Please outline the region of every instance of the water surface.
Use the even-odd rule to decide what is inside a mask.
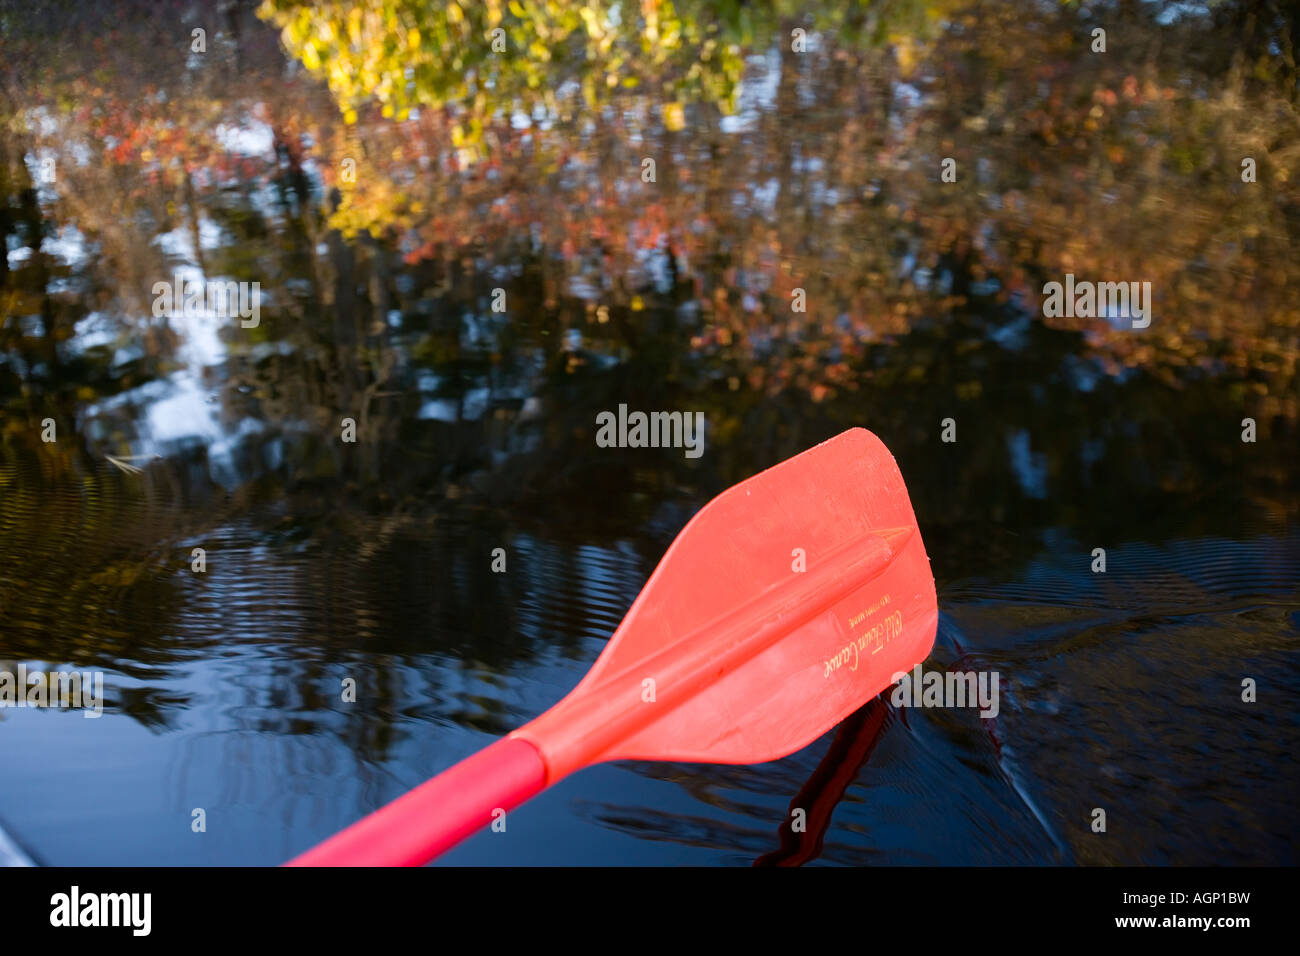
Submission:
[[[574,32],[550,61],[455,67],[456,80],[482,75],[486,99],[437,72],[444,12],[362,26],[408,45],[370,79],[343,50],[271,27],[282,2],[216,20],[181,3],[0,5],[0,232],[0,665],[103,670],[108,685],[102,719],[64,711],[0,710],[0,821],[37,860],[51,864],[276,864],[532,718],[578,683],[684,522],[725,487],[854,425],[874,430],[899,459],[932,563],[942,613],[929,669],[997,670],[1001,712],[896,708],[878,699],[798,754],[755,767],[622,763],[580,772],[510,815],[508,835],[478,834],[443,858],[457,864],[799,864],[1296,863],[1295,752],[1300,741],[1300,532],[1297,528],[1296,82],[1280,50],[1295,23],[1251,17],[1246,3],[1181,14],[1181,5],[897,4],[897,16],[819,6],[779,16],[702,2],[678,4],[681,22],[722,44],[707,68],[689,41],[660,60],[637,53],[647,24],[630,21],[606,54]],[[1042,317],[1040,288],[1066,274],[1154,283],[1153,325]],[[618,407],[705,412],[706,450],[597,448],[595,417]],[[152,286],[177,275],[260,283],[259,325],[205,312],[155,317]],[[1096,22],[1124,41],[1102,57],[1088,48]],[[804,838],[780,832],[792,806],[811,808]],[[795,25],[815,38],[809,53],[787,51]],[[1245,150],[1259,158],[1259,182],[1240,181]],[[958,182],[941,181],[942,158],[957,159]],[[207,51],[192,51],[192,29],[207,26]]]

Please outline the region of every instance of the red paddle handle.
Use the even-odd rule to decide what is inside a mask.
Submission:
[[[523,739],[505,737],[466,759],[289,862],[287,866],[420,866],[493,820],[494,810],[508,811],[542,790],[546,784],[546,767],[535,747]]]

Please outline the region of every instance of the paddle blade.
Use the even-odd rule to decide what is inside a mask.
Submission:
[[[590,763],[619,758],[751,764],[779,758],[804,747],[886,688],[895,673],[909,670],[929,654],[937,627],[937,606],[933,578],[901,473],[884,444],[867,430],[855,428],[731,488],[705,506],[675,540],[587,677],[557,706],[513,735],[529,740],[543,754],[552,781]]]

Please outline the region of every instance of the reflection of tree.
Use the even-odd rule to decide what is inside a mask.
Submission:
[[[1241,49],[1232,64],[1201,51],[1225,49],[1212,40],[1212,25],[1196,17],[1159,28],[1139,10],[1124,5],[1080,24],[1068,10],[1042,23],[1007,9],[985,21],[1004,38],[998,45],[984,44],[977,33],[944,40],[944,83],[965,95],[936,99],[933,119],[941,130],[965,129],[971,163],[989,162],[986,210],[973,225],[988,230],[980,268],[1001,278],[1037,312],[1042,281],[1072,272],[1081,276],[1150,280],[1156,293],[1156,322],[1141,336],[1098,322],[1064,319],[1053,323],[1082,329],[1112,368],[1158,366],[1171,380],[1187,373],[1224,373],[1254,379],[1269,398],[1261,410],[1296,415],[1294,400],[1285,396],[1297,373],[1297,312],[1286,290],[1292,273],[1300,151],[1293,146],[1300,131],[1294,86],[1275,73],[1273,58]],[[1126,56],[1091,55],[1085,39],[1099,23],[1121,38]],[[1279,17],[1272,40],[1290,50],[1295,24]],[[1241,160],[1250,155],[1259,163],[1259,184],[1241,183]],[[1033,76],[1033,82],[990,82],[1003,68]],[[1037,53],[1046,42],[1058,58]]]
[[[1074,8],[978,6],[921,46],[868,18],[825,31],[815,55],[790,53],[785,30],[800,12],[778,5],[745,41],[742,3],[714,18],[695,2],[671,8],[742,51],[781,50],[746,62],[747,89],[775,80],[773,101],[738,98],[684,90],[691,31],[659,61],[643,44],[645,19],[594,54],[585,20],[567,45],[493,87],[501,97],[543,97],[626,55],[617,72],[643,82],[602,92],[600,109],[518,129],[498,99],[466,106],[460,89],[416,82],[410,119],[385,119],[362,104],[398,102],[361,60],[337,57],[358,121],[344,124],[324,88],[287,68],[270,28],[248,15],[212,32],[207,59],[150,56],[165,35],[184,50],[191,22],[164,5],[142,4],[124,21],[93,4],[58,45],[33,27],[6,32],[0,110],[0,224],[11,255],[0,263],[0,473],[4,535],[43,539],[33,553],[6,545],[0,556],[47,583],[42,602],[70,592],[88,609],[84,632],[43,603],[20,649],[39,657],[33,633],[53,634],[46,650],[173,666],[169,618],[195,596],[175,583],[186,545],[238,521],[279,560],[308,544],[347,562],[316,556],[262,601],[295,594],[305,626],[298,684],[322,687],[345,658],[381,707],[400,706],[427,645],[420,621],[441,620],[446,635],[487,606],[515,607],[520,596],[472,561],[447,592],[414,600],[354,583],[405,580],[414,553],[438,568],[458,567],[457,547],[434,545],[450,516],[471,512],[496,537],[530,514],[580,516],[583,543],[645,528],[645,570],[703,497],[846,426],[878,430],[902,461],[940,576],[978,556],[990,573],[1033,555],[1044,527],[1122,538],[1136,506],[1169,533],[1232,531],[1222,467],[1239,448],[1234,422],[1251,413],[1277,435],[1244,463],[1253,502],[1293,513],[1280,447],[1296,418],[1295,175],[1294,73],[1264,52],[1290,49],[1290,22],[1255,20],[1240,58],[1226,57],[1204,22],[1114,21],[1136,55],[1093,57]],[[138,479],[91,465],[100,455],[136,452],[150,392],[177,365],[177,335],[149,315],[148,287],[174,265],[159,236],[185,237],[204,273],[260,282],[268,298],[260,329],[224,328],[225,357],[209,370],[240,490],[228,500],[212,482],[203,445],[176,446],[148,475],[205,518],[172,525],[158,515],[114,549]],[[1160,296],[1152,329],[1138,336],[1083,322],[1038,320],[1037,289],[1064,273],[1152,280]],[[595,412],[619,405],[707,412],[710,454],[693,464],[674,451],[597,451],[591,438]],[[446,646],[504,670],[565,629],[523,634],[509,614]],[[416,62],[441,71],[436,25],[449,8],[368,4],[421,31]],[[113,636],[120,595],[156,602],[155,625]],[[81,30],[105,30],[94,75],[61,55]],[[298,705],[276,697],[269,722],[324,714],[329,695],[310,690]],[[1048,497],[1025,485],[1007,446],[1027,435]],[[481,122],[480,162],[461,163],[454,126]],[[58,155],[59,183],[37,189],[29,163],[43,149]],[[76,324],[94,311],[113,328],[112,339],[84,348]],[[527,585],[531,593],[558,587],[575,573],[559,557]],[[88,583],[65,560],[75,535],[90,535]],[[89,255],[76,262],[56,252],[55,236],[82,236]],[[231,127],[268,134],[260,151],[232,147]],[[230,579],[222,598],[251,615],[261,607]],[[1240,184],[1239,152],[1260,159],[1261,183]],[[939,420],[958,418],[959,445],[936,449]],[[60,443],[44,447],[37,424],[48,415],[60,421]],[[360,641],[400,666],[349,658]],[[386,746],[379,722],[355,741],[359,749]],[[939,182],[938,161],[958,159],[958,184]],[[339,442],[341,418],[357,420],[359,444]],[[39,511],[35,486],[59,491],[53,511]],[[658,158],[658,182],[640,182],[642,157]],[[490,708],[465,719],[496,728],[504,719]],[[409,55],[377,45],[387,70]],[[493,289],[507,290],[507,312],[491,312]],[[356,183],[340,179],[343,158],[357,160]],[[795,288],[807,290],[808,312],[790,310]],[[1004,540],[988,541],[989,522],[1008,526]],[[273,3],[273,20],[307,8]]]
[[[1206,21],[1191,17],[1162,27],[1131,6],[1103,10],[1082,21],[1074,9],[975,4],[923,49],[894,32],[890,55],[858,43],[864,32],[821,37],[818,53],[798,56],[777,41],[776,109],[755,109],[740,132],[722,132],[708,99],[695,106],[688,140],[661,95],[648,99],[638,90],[611,93],[618,108],[585,113],[580,121],[517,129],[501,101],[483,101],[478,116],[490,134],[485,162],[465,172],[454,150],[466,91],[443,84],[382,84],[383,68],[351,58],[344,28],[329,26],[334,8],[292,5],[289,46],[301,55],[307,34],[333,36],[333,69],[358,107],[371,93],[384,103],[399,88],[438,107],[406,122],[364,121],[362,136],[340,130],[319,139],[324,174],[333,183],[344,156],[359,162],[357,183],[339,183],[342,202],[331,221],[342,229],[394,238],[409,260],[457,258],[487,248],[507,262],[527,250],[544,264],[544,299],[561,307],[574,287],[609,323],[592,331],[640,348],[647,295],[665,280],[704,317],[693,346],[731,368],[731,377],[771,394],[793,387],[819,398],[858,387],[853,368],[866,343],[910,329],[919,318],[981,293],[1039,312],[1041,283],[1065,274],[1152,281],[1159,320],[1140,336],[1099,321],[1051,320],[1087,332],[1090,347],[1113,371],[1154,364],[1171,378],[1227,373],[1251,383],[1261,414],[1295,417],[1296,313],[1287,296],[1297,166],[1295,94],[1258,41],[1232,63],[1197,51],[1220,49]],[[1091,54],[1089,29],[1100,20],[1126,40],[1124,56]],[[377,3],[365,22],[381,36],[406,23],[404,10]],[[599,67],[595,53],[546,65],[556,89],[573,69]],[[1250,20],[1276,46],[1290,50],[1291,22]],[[1260,163],[1260,184],[1240,183],[1240,158],[1249,153]],[[948,155],[958,160],[959,183],[941,183],[938,163]],[[639,181],[643,156],[657,158],[658,183]],[[771,64],[750,62],[748,80],[759,89]],[[794,289],[807,290],[808,313],[790,310]],[[755,48],[774,36],[776,18],[754,33]],[[524,68],[515,55],[495,68]]]
[[[466,154],[476,155],[484,142],[487,123],[518,112],[535,119],[542,111],[562,123],[606,105],[610,90],[646,90],[656,99],[667,128],[682,129],[686,103],[703,102],[733,113],[747,50],[766,48],[775,38],[787,42],[791,26],[817,27],[856,39],[912,39],[949,4],[936,0],[897,0],[887,3],[849,2],[834,10],[788,2],[752,4],[737,0],[644,0],[634,4],[609,0],[487,0],[481,3],[428,4],[412,0],[369,0],[359,3],[334,0],[265,0],[258,12],[280,27],[288,50],[328,83],[350,124],[370,99],[378,100],[384,116],[405,120],[415,108],[453,109],[452,142]]]

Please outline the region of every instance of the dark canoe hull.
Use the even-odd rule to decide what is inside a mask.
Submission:
[[[12,867],[35,866],[36,864],[14,839],[0,825],[0,867]]]

